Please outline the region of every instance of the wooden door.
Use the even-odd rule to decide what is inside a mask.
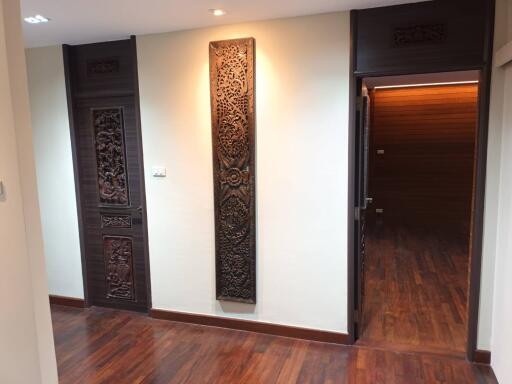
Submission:
[[[365,245],[366,223],[366,209],[371,200],[368,196],[368,173],[369,151],[369,97],[359,94],[357,98],[356,122],[355,137],[356,142],[355,149],[356,170],[355,191],[355,218],[356,222],[354,234],[356,275],[355,273],[355,311],[354,320],[355,338],[359,336],[361,321],[362,309],[364,290]]]
[[[74,139],[74,144],[81,224],[81,238],[83,247],[84,277],[88,304],[141,311],[147,311],[149,307],[149,288],[145,222],[145,204],[136,76],[136,67],[134,51],[135,45],[129,40],[67,47],[65,51],[72,132]]]

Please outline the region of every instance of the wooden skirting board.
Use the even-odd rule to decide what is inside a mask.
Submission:
[[[157,319],[167,320],[201,325],[218,327],[266,334],[285,337],[338,344],[350,345],[348,334],[313,329],[266,323],[257,321],[228,318],[215,316],[196,314],[155,309],[150,309],[150,316]]]
[[[224,328],[272,335],[313,341],[324,342],[343,345],[351,345],[348,334],[335,332],[268,323],[250,320],[245,320],[215,316],[189,313],[156,309],[151,309],[149,313],[150,317],[157,319]],[[53,295],[49,295],[50,304],[80,308],[86,308],[84,299]],[[491,352],[484,350],[476,350],[474,354],[474,363],[489,365],[491,361]]]
[[[491,352],[486,350],[481,350],[477,349],[474,353],[473,359],[474,363],[489,365],[490,365],[491,361]]]
[[[66,306],[80,308],[85,308],[85,303],[84,299],[69,297],[54,295],[49,295],[49,298],[50,304]]]

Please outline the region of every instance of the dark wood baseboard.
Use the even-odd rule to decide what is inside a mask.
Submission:
[[[486,350],[480,350],[476,349],[473,356],[473,361],[476,363],[481,364],[490,365],[491,361],[491,352]]]
[[[257,321],[228,318],[216,316],[196,314],[156,309],[151,309],[149,313],[152,318],[194,324],[239,330],[292,338],[314,341],[348,345],[351,343],[347,334],[313,329],[266,323]]]
[[[67,306],[72,307],[81,308],[85,308],[85,303],[84,299],[69,297],[54,295],[49,295],[50,304]]]

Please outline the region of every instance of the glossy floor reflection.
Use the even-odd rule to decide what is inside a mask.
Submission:
[[[366,239],[366,258],[364,272],[364,284],[362,328],[359,344],[375,346],[401,351],[422,351],[464,356],[466,348],[468,284],[469,236],[467,231],[447,231],[439,228],[435,225],[418,227],[394,226],[371,226]]]
[[[239,331],[185,324],[153,319],[141,314],[100,308],[80,309],[53,305],[52,310],[60,383],[113,383],[117,384],[130,383],[266,383],[355,383],[359,384],[392,383],[414,384],[419,383],[496,383],[489,367],[472,365],[464,360],[428,355],[395,353],[361,347],[343,346],[298,340]]]

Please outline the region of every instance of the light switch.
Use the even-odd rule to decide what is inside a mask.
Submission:
[[[154,166],[156,167],[152,167],[152,176],[155,177],[166,177],[166,168],[164,167]]]
[[[378,155],[383,155],[385,152],[385,150],[383,149],[378,149],[377,152]]]

